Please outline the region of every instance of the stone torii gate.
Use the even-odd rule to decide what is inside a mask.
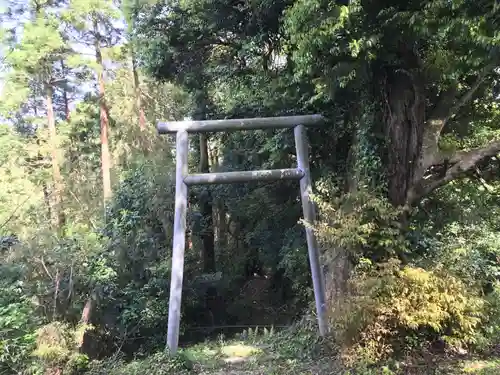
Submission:
[[[325,121],[321,115],[296,116],[219,120],[164,122],[159,122],[157,126],[159,134],[176,134],[176,169],[175,206],[172,265],[168,321],[167,344],[171,354],[175,354],[178,348],[185,250],[185,241],[188,187],[196,185],[235,183],[259,181],[299,180],[304,219],[309,223],[314,223],[316,214],[314,206],[310,196],[311,192],[311,181],[308,152],[308,143],[306,133],[306,127],[320,124]],[[275,129],[294,128],[297,163],[297,168],[215,173],[188,174],[188,152],[189,146],[188,133],[200,133],[245,130]],[[314,232],[311,227],[305,226],[309,258],[313,283],[319,332],[323,337],[327,332],[325,287],[319,257],[319,251]]]

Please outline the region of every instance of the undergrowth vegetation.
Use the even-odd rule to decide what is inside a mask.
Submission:
[[[359,362],[374,365],[395,359],[428,353],[450,355],[493,352],[498,349],[498,321],[500,314],[496,297],[499,292],[498,274],[499,270],[497,245],[500,239],[490,228],[497,227],[497,219],[492,217],[493,221],[485,222],[483,217],[468,217],[465,223],[441,223],[434,231],[434,237],[422,237],[429,230],[428,223],[412,222],[406,237],[397,236],[397,229],[392,226],[400,213],[378,198],[363,191],[331,202],[318,201],[324,219],[317,228],[318,234],[325,245],[334,245],[336,250],[325,255],[331,264],[346,267],[340,249],[345,248],[351,249],[347,256],[354,265],[342,294],[335,296],[341,299],[332,303],[329,310],[333,336],[337,343],[341,343],[340,354],[348,364]],[[481,194],[480,187],[475,191],[467,184],[465,194],[469,197],[473,194]],[[484,210],[489,203],[477,200],[478,208]],[[455,199],[461,191],[455,189]],[[338,284],[331,284],[333,288],[340,288]],[[373,252],[378,254],[375,262]]]

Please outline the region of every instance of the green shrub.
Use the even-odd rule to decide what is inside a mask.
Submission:
[[[478,342],[477,331],[483,317],[484,300],[479,297],[477,291],[467,288],[462,281],[439,268],[431,270],[408,266],[402,267],[396,259],[376,266],[358,270],[351,280],[353,292],[343,305],[345,309],[340,315],[337,311],[332,317],[335,327],[342,327],[342,334],[339,338],[346,344],[346,353],[359,355],[370,361],[376,361],[386,358],[393,353],[400,354],[437,339],[441,339],[454,347],[463,347]]]
[[[64,374],[72,374],[86,369],[88,362],[88,358],[86,355],[79,353],[79,346],[81,342],[81,338],[88,326],[71,327],[69,324],[60,322],[53,322],[41,327],[37,330],[36,347],[32,354],[47,371],[54,370],[62,371],[64,369]]]

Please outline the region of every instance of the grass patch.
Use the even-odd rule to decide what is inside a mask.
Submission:
[[[220,354],[219,350],[215,347],[210,345],[197,345],[192,347],[184,349],[180,351],[180,355],[184,357],[188,362],[202,366],[210,368],[217,368],[220,364]]]

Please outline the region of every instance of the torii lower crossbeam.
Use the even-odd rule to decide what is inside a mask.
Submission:
[[[188,186],[207,184],[237,183],[255,181],[265,181],[296,180],[300,181],[300,188],[303,211],[305,221],[311,224],[315,222],[316,216],[311,196],[312,183],[310,173],[308,153],[308,145],[305,127],[320,125],[324,120],[321,115],[305,115],[299,116],[241,119],[197,121],[159,122],[157,127],[160,134],[176,134],[176,180],[172,267],[169,306],[167,344],[171,354],[175,354],[178,348],[184,264],[187,203],[187,192]],[[188,152],[189,146],[188,133],[196,133],[247,130],[266,129],[275,129],[294,128],[295,143],[297,156],[297,168],[219,173],[188,174]],[[316,238],[313,229],[309,226],[305,226],[308,252],[313,283],[319,332],[323,337],[327,332],[325,287],[320,262],[319,251]]]

